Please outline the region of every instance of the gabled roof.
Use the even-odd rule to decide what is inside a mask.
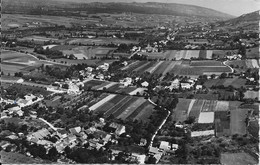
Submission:
[[[158,149],[159,148],[151,147],[149,149],[150,154],[151,153],[156,154],[160,153]]]
[[[69,129],[70,133],[75,134],[77,134],[81,132],[81,127],[77,127]]]

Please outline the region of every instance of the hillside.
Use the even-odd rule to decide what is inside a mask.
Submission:
[[[225,21],[220,24],[225,25],[236,27],[244,27],[244,28],[246,27],[256,29],[258,29],[259,25],[260,18],[260,14],[259,13],[260,11],[255,11],[255,12],[250,13],[246,14],[244,14],[236,18]]]
[[[87,3],[80,3],[84,1],[72,1],[68,2],[68,0],[58,0],[60,1],[54,0],[3,0],[3,12],[6,13],[19,13],[17,12],[31,14],[27,12],[32,12],[32,10],[36,10],[40,13],[40,9],[48,8],[48,11],[56,11],[61,9],[65,9],[68,11],[73,10],[74,12],[79,11],[86,11],[90,14],[103,13],[117,13],[128,12],[144,14],[158,14],[165,15],[186,16],[195,16],[212,18],[216,18],[220,19],[225,20],[233,18],[233,16],[211,9],[206,8],[197,6],[171,3],[156,3],[152,2],[144,3],[123,3],[119,2],[117,3],[111,2],[103,3],[99,2]],[[49,12],[44,14],[50,14]]]

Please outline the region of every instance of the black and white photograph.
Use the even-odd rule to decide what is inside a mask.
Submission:
[[[1,37],[0,70],[0,164],[172,164],[188,164],[253,165],[259,164],[259,116],[260,98],[259,89],[260,47],[260,0],[0,0],[0,33]]]

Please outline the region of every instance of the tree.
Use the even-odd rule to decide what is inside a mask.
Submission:
[[[52,147],[49,151],[48,153],[49,159],[56,161],[57,159],[58,152],[56,148],[54,147]]]
[[[223,79],[227,77],[227,73],[223,73],[220,75],[220,79]]]

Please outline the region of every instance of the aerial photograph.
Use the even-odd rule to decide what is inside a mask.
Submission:
[[[260,51],[259,47],[260,39],[260,0],[0,0],[1,16],[0,96],[0,164],[204,164],[243,165],[259,165],[259,110],[260,104],[259,85]]]

